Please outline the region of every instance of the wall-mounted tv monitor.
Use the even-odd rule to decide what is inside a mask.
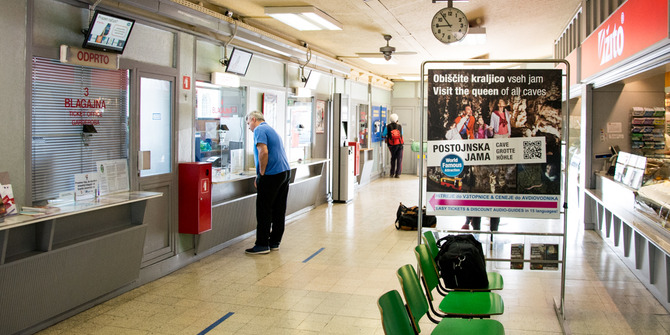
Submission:
[[[226,72],[236,74],[241,76],[245,76],[249,66],[253,53],[239,49],[233,48],[226,68]]]
[[[85,48],[122,54],[124,50],[133,27],[135,23],[135,20],[130,19],[103,12],[96,11],[91,21],[82,47]]]

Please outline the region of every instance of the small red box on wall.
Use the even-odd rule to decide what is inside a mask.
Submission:
[[[179,163],[179,205],[178,209],[179,215],[179,233],[188,234],[199,234],[211,230],[211,215],[212,209],[211,202],[212,170],[211,163],[203,162],[195,162],[191,163]]]

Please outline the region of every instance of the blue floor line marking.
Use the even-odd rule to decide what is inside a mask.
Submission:
[[[228,318],[234,314],[233,312],[229,312],[221,318],[205,329],[199,333],[197,334],[199,335],[203,335],[207,333],[213,329]]]
[[[313,254],[303,261],[303,263],[306,263],[307,262],[324,250],[325,248],[321,247],[323,248],[321,248]]]

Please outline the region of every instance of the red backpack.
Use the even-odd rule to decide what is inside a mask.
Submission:
[[[392,127],[394,128],[390,130],[390,133],[388,139],[388,144],[391,145],[395,145],[404,144],[404,141],[401,132],[401,127],[400,129],[398,125],[390,125],[390,129]]]

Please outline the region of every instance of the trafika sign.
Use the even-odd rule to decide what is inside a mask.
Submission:
[[[582,44],[582,78],[587,78],[624,60],[668,37],[668,0],[628,0],[592,33]]]
[[[60,61],[63,63],[108,69],[117,70],[118,68],[118,55],[116,54],[92,50],[73,47],[65,45],[60,45]]]

